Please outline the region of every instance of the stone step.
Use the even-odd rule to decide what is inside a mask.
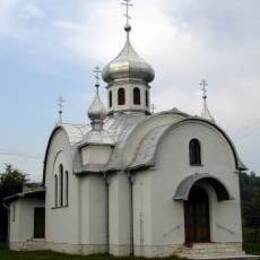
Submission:
[[[246,255],[244,251],[242,250],[241,246],[235,243],[195,243],[190,247],[184,246],[179,249],[176,253],[177,256],[188,259],[192,259],[196,260],[203,259],[213,260],[218,259],[235,259],[237,260],[242,259],[246,260],[247,259],[258,259],[260,260],[260,256],[258,256]]]
[[[241,254],[242,254],[243,251],[241,249],[231,248],[216,248],[206,249],[208,248],[201,249],[203,248],[199,249],[193,249],[188,248],[188,249],[179,250],[178,252],[183,253],[181,252],[190,253],[211,253],[218,252],[222,253],[221,252],[225,253],[232,252],[237,252]]]
[[[236,244],[232,243],[195,243],[191,245],[193,246],[191,247],[187,247],[190,248],[195,249],[199,249],[201,248],[203,249],[208,248],[206,249],[215,248],[213,249],[218,248],[242,248]]]

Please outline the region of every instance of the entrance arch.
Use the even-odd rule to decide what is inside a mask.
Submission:
[[[209,200],[207,192],[201,187],[195,185],[191,188],[188,200],[184,202],[185,229],[185,243],[203,243],[210,242],[210,231],[209,208]]]

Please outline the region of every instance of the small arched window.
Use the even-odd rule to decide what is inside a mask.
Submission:
[[[58,207],[58,177],[56,174],[54,177],[54,203],[55,205],[53,206]]]
[[[66,206],[68,206],[69,202],[68,204],[69,200],[69,174],[67,170],[65,173],[66,187]]]
[[[60,172],[59,174],[61,175],[59,175],[60,179],[60,205],[62,208],[63,204],[63,189],[64,191],[63,182],[63,165],[61,164],[59,168]]]
[[[112,107],[112,91],[110,89],[109,94],[109,107]]]
[[[120,88],[118,91],[118,105],[125,105],[125,89],[124,88]]]
[[[133,97],[134,105],[140,105],[141,103],[141,96],[140,89],[136,87],[133,89]]]
[[[145,97],[146,107],[150,106],[149,105],[149,92],[147,89],[145,92]]]
[[[189,153],[190,161],[190,165],[201,165],[201,148],[200,143],[198,139],[192,139],[189,144]]]

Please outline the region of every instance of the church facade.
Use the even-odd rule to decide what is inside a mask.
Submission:
[[[45,249],[72,254],[91,254],[108,253],[118,256],[133,255],[151,257],[168,256],[173,254],[190,257],[212,248],[220,254],[243,255],[239,180],[239,172],[246,170],[238,155],[235,147],[228,135],[217,125],[208,110],[205,96],[202,116],[191,116],[175,108],[159,113],[151,113],[150,92],[155,73],[151,66],[136,53],[130,41],[131,27],[128,23],[125,27],[127,39],[124,47],[118,56],[103,69],[102,76],[107,85],[108,108],[105,107],[99,95],[100,82],[96,81],[96,96],[88,111],[90,125],[82,125],[59,122],[51,133],[46,150],[43,175],[43,187],[36,191],[26,191],[6,199],[10,209],[9,220],[9,243],[12,250],[32,250]]]

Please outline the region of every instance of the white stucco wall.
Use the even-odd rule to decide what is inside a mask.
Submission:
[[[208,173],[217,177],[226,185],[234,200],[218,202],[214,191],[207,190],[210,197],[211,219],[210,218],[211,231],[211,242],[241,242],[242,238],[241,231],[241,224],[240,201],[238,174],[236,173],[234,157],[231,148],[223,136],[212,127],[202,123],[186,123],[175,129],[173,129],[164,137],[159,146],[156,161],[156,166],[152,169],[137,174],[134,186],[134,207],[135,223],[134,227],[136,250],[140,250],[139,246],[151,247],[164,246],[167,252],[167,247],[176,244],[182,245],[185,240],[183,203],[174,201],[173,198],[175,191],[182,180],[189,175],[196,173]],[[189,165],[189,141],[194,138],[199,139],[201,143],[202,155],[202,167]],[[140,220],[143,215],[143,222]]]
[[[102,165],[106,164],[111,156],[112,148],[109,146],[91,145],[90,145],[83,148],[82,149],[82,160],[83,164],[93,164],[97,165],[101,164]]]
[[[139,84],[139,82],[137,83],[128,83],[127,87],[123,82],[123,84],[118,83],[113,85],[113,87],[109,86],[108,87],[108,99],[109,99],[109,91],[112,91],[112,107],[108,107],[108,112],[115,111],[131,110],[134,111],[150,111],[150,87],[147,85]],[[133,96],[133,89],[137,86],[140,90],[141,100],[141,104],[139,105],[134,105]],[[118,105],[118,90],[121,88],[125,89],[125,104],[123,105]],[[149,106],[146,106],[145,93],[147,89],[149,93]],[[109,104],[109,100],[108,100],[108,104]]]
[[[79,199],[78,190],[78,180],[72,172],[72,153],[68,138],[64,130],[58,130],[52,140],[49,151],[46,169],[46,180],[45,184],[46,188],[46,240],[49,244],[53,243],[58,244],[68,244],[70,243],[75,244],[79,243],[78,229],[80,229],[78,219],[78,203]],[[59,175],[59,165],[62,164],[65,172],[67,170],[69,174],[68,207],[55,208],[54,183],[54,174]],[[64,205],[66,196],[65,191],[65,173],[64,176]],[[58,202],[59,200],[59,194],[58,196]]]
[[[122,172],[117,174],[110,177],[109,182],[109,217],[110,249],[110,253],[116,255],[128,255],[130,251],[130,206],[130,202],[129,183],[127,174]]]
[[[34,208],[44,207],[44,200],[29,198],[25,199],[21,198],[10,204],[9,228],[9,241],[11,248],[14,247],[23,245],[23,242],[29,241],[34,239]]]
[[[79,178],[80,184],[80,206],[79,204],[80,212],[79,210],[80,218],[80,243],[88,245],[95,245],[100,246],[101,249],[105,250],[106,242],[106,209],[105,198],[106,194],[104,178],[102,174],[93,174],[85,176]]]

